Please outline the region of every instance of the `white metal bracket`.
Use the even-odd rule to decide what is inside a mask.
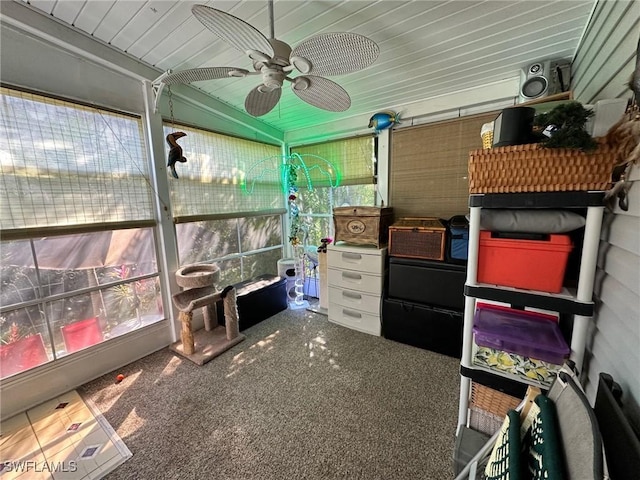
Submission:
[[[154,80],[151,85],[154,96],[154,113],[157,113],[158,109],[158,103],[165,85],[166,85],[163,80],[173,71],[168,70]]]

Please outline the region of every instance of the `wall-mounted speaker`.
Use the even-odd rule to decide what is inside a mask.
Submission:
[[[570,81],[570,63],[563,61],[555,61],[548,60],[537,62],[531,64],[521,71],[520,94],[520,103],[535,100],[566,91],[569,89]]]

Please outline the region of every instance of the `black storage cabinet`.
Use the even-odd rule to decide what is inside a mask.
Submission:
[[[449,309],[462,311],[464,307],[464,286],[466,278],[466,266],[426,260],[389,257],[388,297],[395,299]]]
[[[383,302],[382,315],[382,333],[385,338],[457,358],[461,357],[463,315],[461,311],[448,310],[390,298],[385,298]]]

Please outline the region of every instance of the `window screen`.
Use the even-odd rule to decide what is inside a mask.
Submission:
[[[390,204],[394,209],[394,217],[434,217],[449,218],[454,215],[464,214],[468,213],[468,158],[470,150],[483,148],[480,133],[482,125],[493,120],[498,113],[492,113],[467,117],[454,120],[395,130],[391,138],[390,183]]]
[[[223,214],[284,209],[284,194],[279,175],[260,174],[252,193],[246,193],[242,187],[242,182],[247,171],[265,159],[273,157],[281,161],[281,151],[280,147],[183,126],[173,128],[169,125],[164,125],[165,136],[173,131],[180,130],[188,135],[177,140],[188,162],[176,164],[176,170],[180,179],[170,178],[170,188],[174,217],[181,217]]]
[[[341,179],[338,187],[332,188],[321,170],[310,170],[312,190],[305,189],[303,182],[297,182],[301,188],[297,203],[300,209],[300,221],[303,232],[303,242],[308,245],[319,245],[322,238],[334,235],[332,216],[333,208],[337,206],[354,205],[375,205],[375,172],[374,138],[369,135],[317,144],[292,148],[290,152],[299,154],[306,164],[313,165],[318,162],[316,156],[326,159],[334,166]]]
[[[370,136],[363,136],[317,144],[295,147],[291,149],[291,153],[296,153],[302,156],[303,160],[313,162],[315,156],[321,157],[332,163],[338,171],[341,178],[341,185],[374,184],[374,138]],[[327,180],[316,171],[311,172],[313,186],[328,186]]]
[[[99,224],[153,219],[153,193],[149,179],[149,167],[144,145],[142,123],[140,118],[2,87],[0,91],[0,202],[0,226],[2,230]]]

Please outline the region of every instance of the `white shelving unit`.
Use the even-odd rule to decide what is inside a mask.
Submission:
[[[520,384],[527,384],[521,378],[479,367],[472,363],[473,337],[472,331],[477,298],[554,311],[573,316],[570,359],[574,361],[579,371],[582,367],[590,320],[594,311],[592,297],[599,241],[604,208],[604,192],[591,191],[589,192],[564,192],[497,194],[479,194],[470,196],[469,250],[466,280],[462,354],[461,359],[461,380],[458,431],[467,426],[469,414],[469,399],[472,380],[480,381],[490,379],[516,382]],[[582,247],[577,290],[566,290],[559,294],[553,294],[477,283],[477,268],[480,227],[480,217],[482,208],[517,208],[586,209],[587,213]]]
[[[379,248],[363,246],[356,246],[340,242],[328,246],[327,250],[328,270],[328,317],[329,321],[360,331],[374,335],[381,336],[381,316],[380,309],[382,292],[384,283],[385,262],[387,247]]]

